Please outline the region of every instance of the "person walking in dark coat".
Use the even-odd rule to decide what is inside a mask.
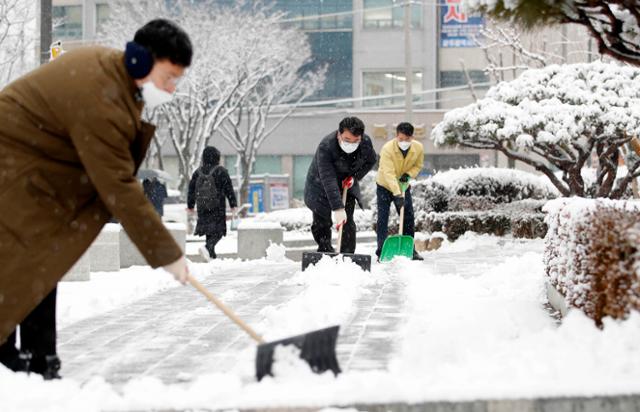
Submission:
[[[313,213],[312,234],[317,244],[319,252],[335,252],[331,242],[331,232],[332,224],[338,229],[343,225],[342,243],[340,253],[354,253],[356,245],[356,227],[353,217],[356,200],[362,208],[359,182],[373,167],[377,161],[377,157],[370,139],[364,132],[364,123],[356,117],[347,117],[340,122],[338,130],[331,133],[322,139],[317,149],[307,175],[304,193],[305,203]],[[348,188],[346,205],[342,200],[342,189]]]
[[[153,205],[156,210],[161,217],[163,216],[164,205],[164,201],[168,196],[166,185],[155,178],[147,179],[149,178],[143,180],[143,186],[144,192],[147,197]]]
[[[226,234],[226,201],[227,199],[234,214],[238,205],[229,173],[220,163],[220,152],[213,145],[204,149],[201,166],[193,174],[189,184],[187,204],[188,210],[191,214],[197,205],[197,223],[194,235],[206,235],[206,250],[210,259],[216,259],[215,246]]]

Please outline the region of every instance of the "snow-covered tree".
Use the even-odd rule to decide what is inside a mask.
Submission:
[[[253,8],[247,8],[240,4],[233,8],[222,8],[213,1],[194,2],[187,0],[150,0],[143,2],[135,0],[116,0],[110,3],[111,10],[109,19],[100,35],[104,42],[122,48],[126,42],[132,40],[135,31],[152,18],[164,17],[173,20],[185,30],[191,38],[194,49],[192,64],[178,86],[174,101],[148,114],[159,127],[159,134],[166,134],[175,149],[179,168],[179,188],[184,191],[192,173],[199,165],[204,149],[225,118],[229,116],[246,95],[255,88],[256,82],[249,77],[249,69],[260,63],[246,60],[255,45],[247,42],[246,32],[250,31],[255,18]],[[157,153],[161,147],[155,147]]]
[[[640,5],[637,1],[617,0],[590,0],[586,1],[566,0],[550,1],[528,0],[464,0],[465,7],[470,11],[480,11],[500,20],[508,20],[520,27],[529,28],[559,23],[561,24],[574,23],[584,26],[592,37],[596,40],[600,53],[609,55],[619,60],[636,65],[640,65]]]
[[[37,64],[36,37],[36,3],[29,0],[0,0],[0,88],[19,76],[34,68]]]
[[[619,198],[633,178],[640,176],[640,160],[627,165],[629,173],[616,183],[619,149],[640,133],[640,70],[632,67],[600,62],[589,63],[546,67],[525,72],[515,80],[498,84],[489,90],[485,98],[471,105],[448,112],[434,130],[432,136],[436,144],[459,145],[472,148],[498,150],[508,157],[528,164],[546,175],[564,196],[578,195]],[[600,166],[594,188],[587,187],[580,171],[592,154],[596,153]],[[562,178],[555,177],[554,169],[562,171]]]
[[[255,86],[244,97],[231,116],[227,117],[219,130],[224,138],[237,153],[238,186],[241,202],[247,202],[250,176],[260,146],[297,107],[304,100],[320,88],[324,81],[325,67],[309,68],[311,61],[311,50],[306,37],[294,28],[286,28],[279,24],[282,16],[263,9],[252,15],[251,25],[252,29],[243,34],[245,42],[255,46],[243,49],[246,54],[243,60],[247,62],[247,71],[248,81]]]
[[[278,111],[284,120],[299,102],[317,90],[323,75],[323,70],[301,72],[302,66],[310,62],[310,50],[306,37],[294,28],[282,28],[280,21],[283,16],[261,2],[239,2],[233,6],[223,7],[218,2],[211,0],[195,2],[188,0],[149,0],[145,2],[134,0],[117,0],[111,4],[111,13],[102,35],[111,44],[121,47],[132,38],[136,29],[152,18],[161,17],[169,18],[183,27],[190,35],[194,48],[193,64],[178,87],[174,101],[148,114],[159,127],[159,134],[168,136],[177,154],[180,176],[180,188],[184,191],[192,173],[198,166],[204,149],[218,130],[240,155],[244,192],[248,187],[248,179],[258,148],[282,121],[267,125],[267,117],[280,105],[287,103],[287,108]],[[156,144],[151,153],[161,154],[161,145]]]

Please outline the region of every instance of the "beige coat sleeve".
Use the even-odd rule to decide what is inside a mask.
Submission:
[[[130,114],[121,109],[108,105],[104,99],[95,98],[87,103],[91,109],[82,112],[69,131],[73,143],[91,181],[108,210],[118,219],[129,236],[152,267],[164,266],[178,259],[184,253],[163,224],[160,217],[145,196],[141,185],[134,176],[135,166],[130,147],[131,143],[135,137],[135,125]]]

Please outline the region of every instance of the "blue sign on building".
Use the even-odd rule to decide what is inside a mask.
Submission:
[[[442,0],[442,5],[440,13],[440,48],[457,48],[478,47],[474,39],[484,27],[485,23],[484,18],[480,15],[469,15],[465,12],[461,11],[461,0]]]

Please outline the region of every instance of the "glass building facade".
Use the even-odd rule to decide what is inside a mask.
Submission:
[[[351,0],[276,0],[274,7],[278,10],[286,13],[285,24],[300,28],[307,34],[312,53],[312,62],[309,68],[327,65],[327,72],[324,87],[307,100],[321,100],[352,97],[353,72],[353,18],[352,9],[353,5]],[[320,19],[319,15],[329,15]]]

